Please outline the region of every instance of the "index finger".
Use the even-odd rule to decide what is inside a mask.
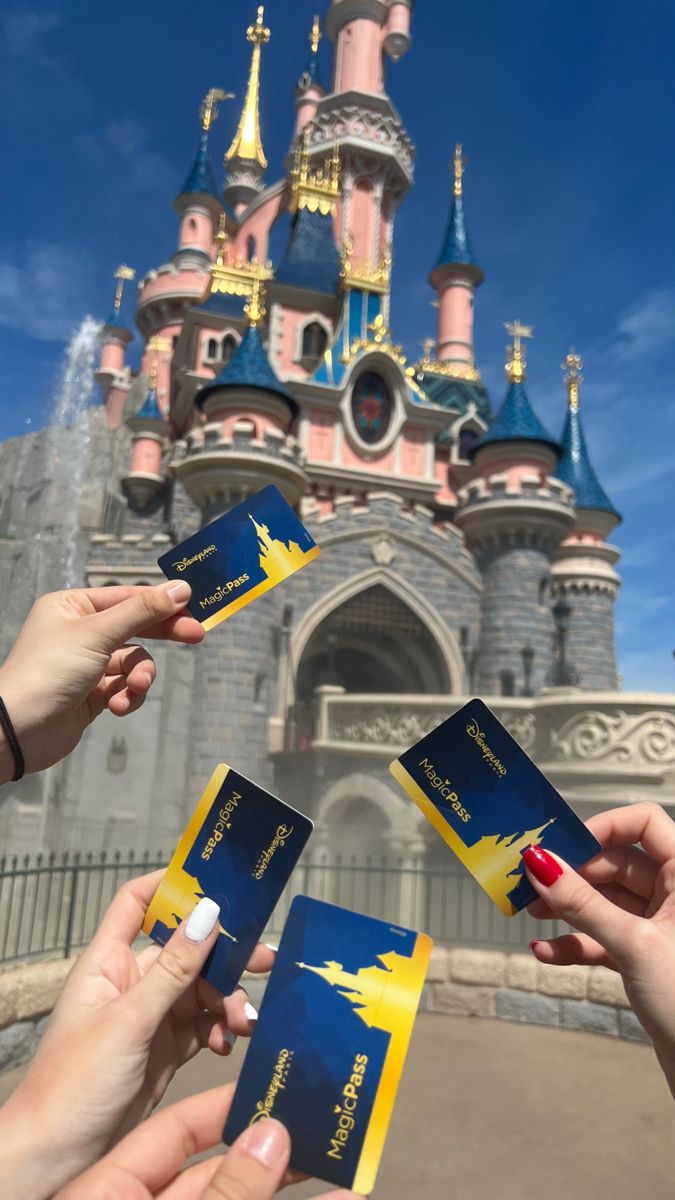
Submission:
[[[592,816],[585,824],[601,843],[603,848],[616,843],[633,844],[640,843],[656,862],[661,864],[675,857],[675,824],[660,806],[652,802],[639,802]]]
[[[161,868],[148,874],[137,877],[126,882],[116,893],[101,922],[94,941],[101,937],[108,937],[124,941],[131,946],[139,933],[149,905],[165,873],[166,868]]]
[[[230,1107],[235,1085],[230,1083],[187,1098],[162,1110],[144,1122],[117,1145],[102,1161],[101,1166],[108,1165],[128,1173],[133,1178],[141,1180],[152,1194],[175,1176],[189,1158],[219,1144],[222,1139],[222,1132]]]
[[[156,639],[193,643],[201,641],[205,633],[201,623],[184,611],[168,618],[142,631],[139,636]],[[116,586],[81,589],[81,595],[96,613],[104,612],[146,590],[149,585],[114,585]]]

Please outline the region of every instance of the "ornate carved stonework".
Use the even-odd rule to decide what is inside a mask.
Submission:
[[[371,544],[371,551],[374,562],[379,565],[389,566],[396,556],[396,548],[392,539],[385,537],[380,537]]]
[[[372,704],[345,705],[330,708],[329,738],[336,741],[370,745],[398,747],[411,745],[427,734],[450,715],[448,710],[429,710],[412,713],[406,705],[388,705],[380,711]]]
[[[505,712],[495,709],[496,714],[510,734],[527,753],[532,754],[535,748],[537,731],[535,712]]]
[[[632,715],[620,709],[610,714],[597,711],[590,711],[579,713],[551,735],[552,756],[557,761],[568,761],[577,759],[628,764],[653,763],[660,766],[675,764],[675,714],[655,711]]]
[[[317,113],[310,125],[310,145],[332,143],[336,140],[342,144],[351,137],[389,149],[394,153],[400,168],[410,183],[412,181],[414,160],[412,143],[393,113],[364,108],[356,105],[345,105],[336,110]]]

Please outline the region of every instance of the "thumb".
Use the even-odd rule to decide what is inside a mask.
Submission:
[[[624,960],[635,929],[635,924],[639,919],[620,908],[600,893],[559,857],[537,845],[528,847],[522,856],[530,882],[554,915],[599,942],[617,964]]]
[[[91,618],[99,632],[105,640],[109,652],[127,642],[130,638],[138,636],[176,615],[184,609],[191,596],[191,589],[187,581],[174,580],[156,586],[140,588],[135,595],[96,614]]]
[[[155,961],[140,980],[124,997],[123,1003],[131,1007],[143,1037],[152,1038],[164,1017],[198,977],[219,935],[219,907],[211,898],[203,897],[190,915],[175,931]]]
[[[291,1146],[289,1134],[284,1126],[273,1118],[261,1120],[246,1129],[233,1144],[203,1194],[200,1200],[271,1200],[280,1185],[289,1161]]]

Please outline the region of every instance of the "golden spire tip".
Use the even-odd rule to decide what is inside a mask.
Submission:
[[[246,37],[253,47],[248,83],[244,105],[235,137],[225,156],[226,162],[239,158],[257,162],[262,169],[267,168],[267,160],[263,151],[259,115],[260,67],[261,48],[270,41],[271,31],[263,24],[264,6],[260,5],[258,9],[256,23],[248,27]]]
[[[311,31],[309,37],[310,45],[312,54],[317,54],[320,41],[322,36],[320,24],[320,19],[317,13],[314,17]]]
[[[454,185],[454,195],[459,198],[462,194],[462,177],[467,165],[468,161],[463,155],[462,150],[462,144],[456,143],[453,159]]]
[[[507,377],[512,381],[520,381],[526,379],[526,348],[522,343],[522,339],[531,339],[533,335],[533,327],[524,325],[517,319],[516,321],[505,323],[505,328],[513,340],[512,345],[507,346],[507,354],[511,355],[505,366]]]
[[[577,411],[579,407],[579,390],[583,377],[582,373],[583,363],[581,356],[571,348],[560,368],[565,372],[564,377],[568,392],[568,406],[571,411]]]

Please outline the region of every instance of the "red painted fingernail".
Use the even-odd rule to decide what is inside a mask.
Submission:
[[[529,942],[529,946],[530,950],[534,953],[535,947],[539,944],[538,940],[533,940]]]
[[[537,881],[546,886],[551,886],[563,874],[562,869],[558,863],[546,850],[539,846],[531,846],[521,855],[527,868]]]

